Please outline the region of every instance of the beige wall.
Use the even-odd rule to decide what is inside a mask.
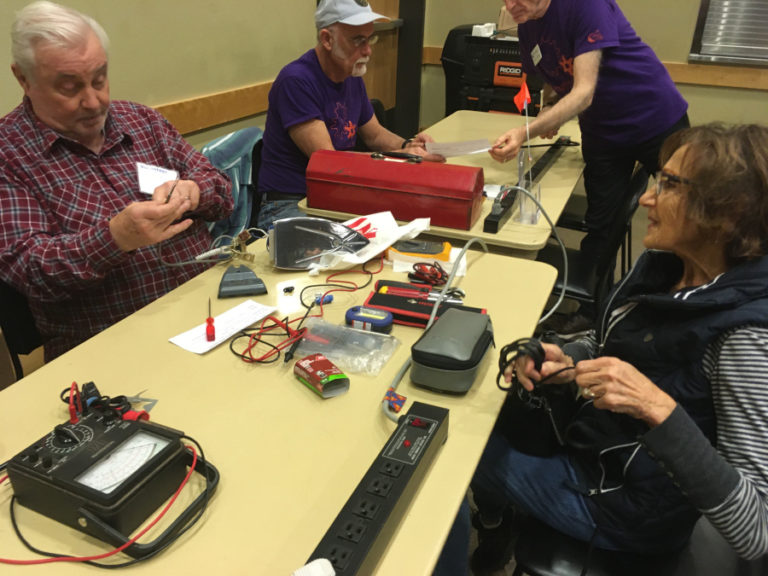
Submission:
[[[273,79],[282,66],[314,45],[313,13],[316,0],[183,0],[68,0],[67,4],[92,15],[103,24],[111,38],[110,73],[113,98],[134,100],[152,106],[232,89]],[[639,33],[665,61],[685,62],[700,0],[618,0]],[[768,124],[768,93],[759,91],[689,86],[680,86],[691,107],[691,118],[696,123],[717,119],[736,122],[757,121]],[[426,0],[425,46],[441,46],[449,30],[457,25],[476,22],[496,21],[501,0]],[[8,113],[20,101],[21,91],[10,73],[8,29],[16,11],[26,4],[27,0],[1,0],[0,19],[5,48],[0,54],[0,114]],[[441,66],[425,66],[422,82],[421,125],[429,125],[442,118],[444,111],[444,78]],[[263,125],[263,117],[256,117],[187,137],[196,146],[213,137],[245,125]]]
[[[62,3],[87,13],[100,22],[110,37],[110,75],[112,98],[129,99],[153,106],[226,90],[273,79],[283,65],[313,46],[315,42],[314,16],[315,0],[98,0],[97,0],[63,0]],[[8,32],[16,11],[27,4],[29,0],[1,0],[0,4],[1,42],[5,49],[0,51],[0,114],[5,114],[19,103],[22,93],[10,71],[10,43]],[[262,124],[262,118],[248,121],[189,138],[195,146],[216,135],[247,124]]]

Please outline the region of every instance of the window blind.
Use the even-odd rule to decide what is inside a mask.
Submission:
[[[702,62],[727,63],[768,66],[768,0],[702,0],[689,60]]]

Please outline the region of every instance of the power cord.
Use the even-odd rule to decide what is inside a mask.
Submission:
[[[250,228],[242,231],[236,236],[222,235],[216,238],[212,244],[212,248],[198,255],[192,260],[175,262],[166,260],[162,253],[162,242],[156,245],[158,259],[166,266],[176,267],[206,263],[215,263],[224,262],[236,258],[252,262],[254,261],[255,255],[248,252],[247,246],[254,238],[255,233],[259,233],[258,240],[267,236],[267,234],[264,230],[257,228]],[[227,244],[221,245],[222,243],[228,241]]]
[[[550,310],[540,317],[537,324],[542,324],[553,315],[562,303],[565,296],[565,290],[568,280],[568,260],[565,246],[557,232],[556,227],[538,199],[527,190],[522,187],[514,185],[508,188],[521,192],[534,202],[548,223],[552,234],[560,247],[563,260],[563,287],[557,300]]]
[[[384,413],[389,419],[397,423],[399,418],[396,412],[389,408],[394,405],[393,401],[397,398],[396,390],[400,382],[410,367],[412,360],[410,355],[395,375],[391,383],[386,396],[381,405]],[[454,263],[449,277],[433,306],[431,315],[424,330],[431,326],[437,313],[440,304],[451,286],[461,260],[469,247],[475,243],[480,243],[485,251],[488,252],[487,246],[480,238],[472,238],[465,245]],[[563,271],[563,286],[567,286],[568,270],[568,264],[565,246],[556,230],[555,225],[538,199],[527,190],[519,186],[511,186],[510,188],[523,193],[534,202],[550,226],[551,231],[561,249],[564,264]],[[560,307],[565,295],[564,287],[557,300],[550,310],[539,318],[538,325],[544,322]],[[498,376],[496,385],[501,388]],[[502,351],[509,349],[505,346]]]
[[[452,290],[452,284],[457,273],[461,262],[465,255],[467,250],[474,244],[479,243],[485,252],[489,252],[487,246],[483,240],[475,237],[469,240],[464,246],[457,257],[452,268],[449,276],[438,295],[433,305],[430,316],[425,327],[426,331],[434,322],[440,305],[450,290]],[[400,420],[398,414],[389,408],[392,405],[391,398],[396,395],[396,390],[405,374],[409,370],[413,358],[409,355],[393,378],[389,387],[387,394],[381,404],[382,410],[387,417],[396,423]]]

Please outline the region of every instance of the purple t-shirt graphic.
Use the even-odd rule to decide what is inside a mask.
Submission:
[[[263,140],[262,162],[259,174],[259,189],[302,195],[306,193],[305,173],[308,159],[289,136],[288,131],[293,126],[315,119],[325,122],[335,150],[349,150],[355,146],[359,127],[365,125],[374,114],[362,78],[350,77],[340,83],[332,82],[321,69],[315,50],[309,50],[297,60],[286,65],[278,75],[269,93],[269,107]]]

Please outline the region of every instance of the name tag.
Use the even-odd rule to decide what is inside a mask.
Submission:
[[[162,167],[136,162],[140,191],[151,196],[156,188],[166,182],[179,179],[179,173],[175,170],[162,168]]]
[[[542,57],[541,51],[539,45],[537,44],[533,49],[531,52],[531,56],[534,66],[538,66],[539,62],[541,61]]]

